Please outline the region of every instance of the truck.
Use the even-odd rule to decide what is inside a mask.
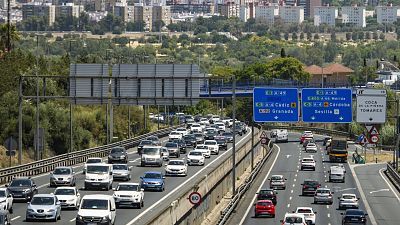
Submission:
[[[329,156],[330,163],[331,162],[347,162],[348,150],[348,144],[346,139],[332,138],[331,142],[328,148],[327,149],[327,153]]]

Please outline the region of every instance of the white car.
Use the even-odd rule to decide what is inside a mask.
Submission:
[[[174,131],[179,133],[183,136],[182,137],[188,134],[188,131],[184,128],[178,128]]]
[[[173,141],[172,140],[182,139],[183,136],[182,133],[176,131],[172,131],[169,135],[168,138],[169,136],[169,140]]]
[[[205,158],[202,152],[200,151],[193,150],[192,152],[191,150],[187,156],[187,164],[190,165],[204,165],[205,161]]]
[[[217,115],[213,115],[210,120],[211,120],[211,121],[214,125],[215,123],[220,121],[220,117]]]
[[[194,123],[196,124],[192,124],[192,126],[190,128],[191,132],[195,133],[199,133],[203,132],[203,129],[200,124]]]
[[[204,157],[206,158],[210,158],[211,154],[211,152],[208,146],[204,145],[197,145],[195,149],[197,151],[198,151],[202,152]]]
[[[302,135],[306,137],[313,138],[314,137],[312,131],[304,131]]]
[[[280,221],[282,225],[307,225],[305,218],[303,214],[291,213],[286,213],[283,220]]]
[[[119,183],[117,187],[113,188],[114,192],[113,197],[115,201],[117,208],[121,206],[135,206],[140,209],[144,206],[144,189],[141,188],[139,183]]]
[[[315,152],[316,154],[317,150],[317,145],[315,143],[309,142],[306,147],[305,150],[307,153],[310,152]]]
[[[218,126],[218,130],[221,132],[225,132],[226,131],[226,127],[224,123],[222,122],[218,122],[214,124]]]
[[[168,161],[169,159],[169,152],[167,148],[165,147],[161,147],[161,151],[162,157],[164,161]]]
[[[309,157],[311,158],[303,158],[301,162],[301,170],[308,169],[313,169],[311,170],[315,171],[316,163],[316,162],[313,158]]]
[[[210,125],[209,120],[206,118],[201,118],[200,121],[201,124],[202,122],[205,126]]]
[[[359,198],[354,194],[345,193],[340,197],[338,197],[339,201],[339,210],[349,208],[354,208],[358,209],[359,207]]]
[[[206,129],[202,132],[205,134],[210,131],[211,132],[219,133],[217,132],[219,131],[215,128],[211,127],[206,127]]]
[[[165,169],[165,175],[178,175],[187,176],[187,165],[184,160],[170,160],[166,166]]]
[[[206,140],[204,143],[204,145],[208,146],[210,151],[212,151],[210,152],[218,155],[219,153],[219,147],[217,141],[213,140]]]
[[[154,113],[149,113],[149,119],[154,119],[155,115],[154,117]]]
[[[8,188],[0,188],[0,210],[7,210],[11,213],[13,213],[13,197],[11,193]]]
[[[62,208],[70,208],[79,209],[79,207],[81,199],[80,193],[78,191],[76,187],[59,187],[55,189],[54,194],[58,199],[60,202]]]
[[[318,212],[314,212],[312,208],[310,207],[297,207],[296,211],[295,213],[304,215],[306,222],[310,222],[308,224],[316,225],[316,213]]]
[[[92,158],[88,158],[85,163],[84,166],[83,173],[85,173],[87,168],[87,164],[90,164],[103,163],[102,158],[94,157]]]
[[[115,224],[116,214],[116,209],[114,197],[110,195],[105,195],[95,194],[93,195],[86,195],[82,197],[81,203],[76,218],[76,224],[87,224],[88,221],[92,221],[94,225],[104,221],[109,224]]]

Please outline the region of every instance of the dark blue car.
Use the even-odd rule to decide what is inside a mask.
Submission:
[[[165,189],[165,179],[164,175],[160,172],[153,171],[149,171],[144,173],[144,176],[140,177],[141,179],[141,187],[145,190],[151,190],[164,191]]]

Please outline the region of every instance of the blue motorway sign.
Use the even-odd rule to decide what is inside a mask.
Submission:
[[[334,89],[324,88],[304,88],[301,93],[302,105],[302,117],[304,122],[317,123],[352,123],[352,90],[339,88]]]
[[[297,122],[299,118],[298,93],[298,90],[294,88],[269,88],[255,87],[253,90],[253,116],[255,122]]]

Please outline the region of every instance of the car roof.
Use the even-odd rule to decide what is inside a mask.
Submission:
[[[53,194],[36,194],[32,197],[55,197],[55,195]]]
[[[139,183],[137,183],[131,182],[127,183],[123,182],[125,183],[118,183],[118,187],[120,185],[139,185]]]
[[[265,189],[260,189],[260,191],[275,191],[273,189],[263,188]]]
[[[330,189],[328,188],[318,188],[317,191],[320,190],[330,191]]]
[[[92,163],[90,164],[86,165],[88,166],[111,166],[112,164],[98,163]]]
[[[352,196],[356,197],[356,194],[350,193],[343,193],[342,196]]]
[[[283,178],[283,175],[273,175],[270,177],[278,177]]]
[[[61,189],[71,189],[76,190],[74,189],[78,190],[77,189],[76,187],[72,187],[64,186],[62,187],[58,187],[54,190]]]
[[[263,202],[267,202],[272,204],[272,201],[270,200],[258,200],[257,203]]]
[[[354,213],[358,214],[362,213],[365,214],[365,212],[363,210],[359,209],[346,209],[345,214],[350,214],[350,215]]]
[[[168,161],[170,162],[177,161],[181,162],[185,161],[181,159],[175,159],[173,160]]]
[[[85,195],[81,198],[84,199],[107,199],[107,200],[111,198],[114,198],[110,195],[94,194],[92,195]]]
[[[302,158],[302,160],[307,159],[315,160],[313,159],[315,158],[309,157],[306,157]]]
[[[98,157],[90,157],[86,160],[93,159],[98,159],[102,160],[102,158]]]
[[[300,217],[304,218],[304,215],[303,214],[295,213],[287,213],[285,214],[285,218],[288,217]]]
[[[304,209],[311,210],[313,211],[314,210],[310,207],[297,207],[296,211],[300,209]]]
[[[14,178],[12,179],[14,180],[33,180],[29,177],[16,177]]]
[[[152,173],[157,174],[163,174],[161,172],[157,171],[147,171],[145,172],[144,173],[144,174],[148,174]]]

